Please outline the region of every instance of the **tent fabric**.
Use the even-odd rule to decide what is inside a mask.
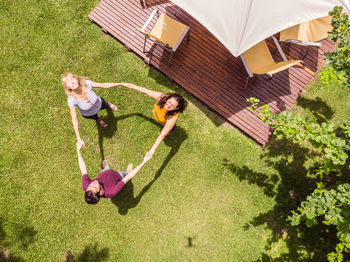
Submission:
[[[205,0],[170,0],[194,17],[214,35],[234,56],[238,56],[256,44],[269,37],[285,29],[301,23],[307,21],[327,16],[329,11],[335,6],[343,6],[345,12],[350,12],[350,0],[251,0],[219,0],[215,1]]]

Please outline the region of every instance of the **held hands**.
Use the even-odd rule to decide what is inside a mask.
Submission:
[[[124,86],[128,83],[111,83],[112,86],[110,87],[115,87]]]
[[[147,153],[149,152],[147,152],[145,156],[143,161],[144,163],[148,161],[153,157]]]
[[[131,83],[120,83],[120,84],[129,88],[130,89],[134,89],[135,85]]]
[[[79,139],[76,144],[77,151],[81,151],[79,150],[86,145],[84,143],[80,138],[80,142]]]
[[[85,147],[85,143],[84,142],[81,138],[77,138],[77,144],[79,142],[81,144],[81,148],[84,148]]]
[[[154,152],[155,151],[151,150],[147,152],[145,157],[144,160],[146,161],[150,160],[153,156]]]

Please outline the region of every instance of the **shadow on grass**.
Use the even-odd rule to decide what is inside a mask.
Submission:
[[[66,252],[63,254],[63,258],[65,262],[98,262],[105,261],[108,259],[109,255],[109,249],[107,248],[103,248],[99,249],[97,243],[85,247],[81,254],[77,255],[74,255],[70,250]]]
[[[301,106],[302,108],[307,109],[311,112],[316,119],[318,123],[326,122],[333,117],[334,113],[334,112],[330,106],[323,100],[319,97],[317,97],[314,99],[309,99],[304,97],[300,97],[297,101],[297,105]]]
[[[98,129],[98,137],[101,160],[104,160],[105,158],[103,146],[103,138],[111,138],[117,130],[117,126],[118,118],[116,118],[112,110],[108,109],[107,110],[107,118],[103,118],[104,122],[108,125],[106,128],[101,127],[100,125],[96,123],[96,125]]]
[[[27,250],[30,244],[31,244],[35,241],[35,237],[38,232],[35,230],[33,226],[24,226],[21,224],[15,223],[14,225],[16,232],[16,236],[17,240],[20,240],[18,242],[23,250]]]
[[[272,197],[275,195],[274,187],[279,180],[278,176],[274,175],[270,177],[265,174],[258,172],[252,171],[249,167],[245,166],[239,167],[229,163],[227,159],[223,159],[223,165],[229,168],[232,173],[235,174],[240,181],[244,181],[242,180],[248,181],[249,184],[255,184],[264,189],[264,192],[267,196]]]
[[[163,142],[169,147],[172,147],[168,155],[156,173],[154,177],[141,191],[135,198],[134,195],[134,187],[132,181],[129,181],[118,195],[112,198],[112,202],[118,207],[118,212],[122,215],[126,215],[128,212],[128,210],[137,206],[145,193],[150,189],[153,184],[161,175],[163,171],[170,161],[175,155],[178,151],[181,145],[188,137],[186,132],[182,127],[177,126],[175,132],[171,135],[166,137]],[[158,126],[159,124],[158,122],[141,114],[136,114],[138,115],[148,121],[149,121]]]
[[[160,128],[163,126],[151,118],[148,117],[140,113],[134,113],[121,116],[117,117],[115,117],[112,110],[107,110],[107,118],[103,118],[103,120],[109,125],[105,128],[101,127],[100,125],[96,124],[98,129],[98,136],[99,146],[100,150],[101,160],[105,160],[105,156],[103,146],[103,142],[104,138],[109,138],[113,137],[118,128],[117,126],[119,121],[126,119],[130,117],[134,117],[134,116],[142,118],[147,121],[148,121],[157,126]]]
[[[9,248],[9,244],[7,240],[6,239],[6,233],[3,228],[3,220],[1,216],[0,219],[0,261],[14,261],[16,262],[25,261],[19,257],[14,256],[11,254],[10,253],[8,249]]]
[[[187,241],[187,244],[184,246],[187,248],[192,248],[196,246],[193,244],[193,243],[196,237],[194,236],[192,237],[186,237]]]
[[[171,150],[152,180],[148,183],[136,197],[134,197],[134,187],[132,181],[130,181],[126,184],[121,192],[116,196],[112,198],[112,202],[118,207],[118,212],[122,215],[126,215],[129,209],[137,206],[143,196],[160,176],[167,165],[173,157],[178,151],[183,141],[187,139],[187,134],[185,130],[181,127],[177,126],[175,132],[171,135],[166,137],[163,142],[169,147],[171,147]],[[111,110],[107,110],[108,114],[106,119],[103,120],[108,124],[108,128],[103,128],[97,125],[99,137],[99,144],[101,157],[102,161],[105,158],[103,146],[103,139],[112,137],[117,130],[117,122],[127,118],[136,116],[150,122],[161,129],[163,126],[153,119],[146,116],[140,113],[136,113],[125,115],[116,118]]]
[[[7,246],[8,246],[6,239],[6,234],[3,228],[3,220],[1,216],[0,218],[0,245],[1,249]]]
[[[261,157],[271,167],[276,170],[280,177],[257,172],[246,166],[241,167],[224,160],[224,164],[236,177],[242,181],[247,181],[251,184],[255,184],[262,188],[267,196],[273,197],[276,203],[273,209],[254,218],[248,223],[243,226],[246,231],[251,227],[264,226],[272,232],[271,236],[266,240],[265,250],[269,251],[273,250],[282,238],[287,244],[288,251],[277,258],[272,258],[268,254],[264,253],[259,261],[325,261],[327,253],[331,252],[334,247],[336,239],[336,232],[331,232],[330,228],[322,224],[311,228],[301,225],[293,228],[287,220],[292,210],[296,210],[300,203],[316,188],[315,181],[309,175],[305,165],[308,157],[315,157],[308,149],[285,139],[281,140],[276,140],[272,137]]]
[[[37,233],[37,231],[31,226],[22,226],[24,225],[17,223],[15,223],[12,225],[14,233],[14,237],[16,240],[16,245],[20,245],[18,246],[24,251],[28,250],[29,245],[31,244],[35,241],[35,237]],[[11,245],[11,241],[9,242],[6,238],[6,233],[3,228],[3,219],[4,218],[0,217],[0,261],[9,261],[20,262],[25,260],[20,257],[16,256],[10,253],[9,248]]]

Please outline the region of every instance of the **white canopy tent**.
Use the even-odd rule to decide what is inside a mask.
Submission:
[[[238,56],[256,44],[282,30],[303,22],[322,17],[327,16],[329,11],[335,6],[343,6],[345,12],[350,12],[350,0],[218,0],[214,1],[210,0],[170,0],[174,3],[190,14],[195,18],[213,34],[234,56]]]

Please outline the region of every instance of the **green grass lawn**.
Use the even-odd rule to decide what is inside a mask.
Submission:
[[[310,161],[305,148],[273,139],[264,149],[235,129],[227,128],[219,117],[209,111],[199,102],[160,73],[152,69],[112,38],[104,36],[100,28],[87,19],[88,14],[99,1],[70,0],[2,0],[0,4],[1,99],[0,156],[0,251],[15,261],[269,261],[323,260],[333,243],[327,231],[315,235],[316,229],[291,228],[285,220],[291,210],[297,207],[298,201],[312,191],[315,185],[307,170]],[[130,183],[114,199],[103,199],[95,206],[85,204],[75,148],[75,137],[67,105],[67,99],[59,79],[65,71],[84,75],[97,82],[130,82],[163,92],[180,92],[189,102],[189,106],[179,120],[177,130],[160,145],[152,159]],[[153,100],[135,91],[122,87],[95,91],[120,109],[114,113],[103,111],[102,117],[109,125],[107,129],[98,128],[94,122],[78,116],[81,135],[87,146],[82,151],[90,177],[96,177],[101,169],[101,159],[107,158],[112,168],[123,171],[129,163],[139,164],[161,130],[152,117]],[[298,101],[297,111],[314,115],[319,119],[333,119],[338,124],[350,118],[349,91],[338,87],[328,90],[320,90],[316,81],[310,91]]]

